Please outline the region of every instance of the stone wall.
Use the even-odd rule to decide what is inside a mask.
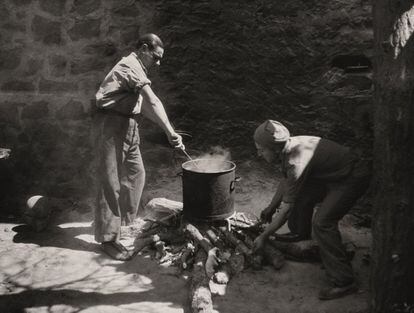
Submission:
[[[260,0],[242,2],[233,0],[190,1],[166,0],[147,1],[119,0],[4,0],[0,2],[0,146],[13,149],[12,158],[0,163],[0,185],[3,210],[10,210],[13,202],[25,200],[28,195],[39,193],[62,197],[89,197],[93,189],[93,133],[91,111],[94,94],[101,80],[118,59],[132,49],[138,33],[157,32],[166,43],[166,52],[160,69],[153,80],[153,87],[165,104],[176,127],[193,134],[187,144],[189,148],[205,149],[212,144],[232,148],[237,157],[251,157],[254,151],[250,138],[254,127],[266,118],[283,120],[295,134],[308,133],[335,139],[352,146],[370,147],[369,108],[371,102],[370,59],[372,42],[370,3],[364,0],[311,1],[307,0],[280,1]],[[152,125],[144,123],[142,127],[153,129]]]
[[[167,1],[156,16],[158,25],[163,25],[162,31],[169,40],[168,52],[163,71],[174,84],[169,95],[174,95],[177,105],[176,112],[184,129],[190,129],[201,137],[206,144],[219,143],[226,146],[244,145],[257,124],[267,118],[279,119],[285,122],[295,134],[307,133],[320,135],[353,145],[358,142],[357,137],[366,136],[367,114],[371,100],[371,77],[370,61],[372,45],[371,8],[369,1],[271,1],[216,1]],[[228,134],[239,134],[237,138]]]
[[[134,45],[138,33],[149,30],[153,9],[134,1],[82,0],[6,0],[0,2],[0,146],[13,149],[11,158],[0,164],[1,175],[0,182],[1,195],[0,199],[7,200],[2,210],[14,210],[15,201],[22,202],[30,195],[36,194],[51,195],[59,197],[87,196],[91,195],[92,178],[93,142],[91,116],[91,104],[98,86],[106,73],[122,55],[126,54]]]

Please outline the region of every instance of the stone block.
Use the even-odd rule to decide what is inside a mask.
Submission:
[[[16,80],[11,80],[13,81],[9,81],[2,84],[1,89],[3,91],[9,92],[22,91],[30,92],[35,91],[35,87],[33,83],[32,82]]]
[[[96,56],[96,55],[105,57],[106,56],[112,56],[116,54],[117,52],[117,47],[114,43],[110,41],[105,41],[107,42],[100,42],[98,43],[85,46],[82,50],[83,53]]]
[[[17,125],[19,122],[19,107],[25,106],[24,105],[24,103],[16,102],[0,102],[0,123],[12,124]]]
[[[61,108],[57,111],[56,116],[58,119],[65,120],[81,120],[86,118],[87,116],[86,112],[84,110],[82,103],[78,101],[77,101],[72,100],[67,103]]]
[[[93,12],[99,9],[101,5],[101,0],[73,0],[73,5],[71,9],[71,12],[75,12],[83,16]]]
[[[138,18],[140,15],[140,10],[132,1],[132,4],[128,5],[119,5],[117,2],[112,9],[114,14],[115,15],[116,15],[118,19],[119,17],[124,18]]]
[[[98,37],[100,33],[100,27],[101,19],[89,19],[85,20],[76,20],[74,25],[68,32],[69,35],[71,39],[76,41],[82,39],[90,39],[96,37]]]
[[[61,27],[61,23],[59,22],[53,21],[40,16],[35,16],[32,22],[32,26],[31,26],[34,39],[38,41],[42,41],[44,43],[48,45],[55,44],[62,44]]]
[[[20,48],[16,48],[18,49],[0,50],[0,71],[5,70],[13,70],[17,68],[20,64],[22,55],[22,49]]]
[[[16,19],[20,21],[21,20],[25,20],[28,14],[27,15],[27,11],[17,11],[16,14]]]
[[[51,14],[55,16],[62,16],[63,13],[65,8],[65,0],[41,0],[39,3],[40,7],[43,11]]]
[[[2,2],[1,0],[0,5],[0,19],[3,21],[7,20],[10,16],[10,13],[3,0]]]
[[[86,57],[88,58],[73,60],[70,66],[70,73],[75,75],[85,73],[92,71],[102,71],[108,63],[105,59],[101,58],[93,57]]]
[[[127,44],[136,43],[139,36],[139,32],[140,28],[137,26],[136,25],[132,26],[126,27],[121,30],[121,41],[125,44]]]
[[[26,28],[24,24],[24,23],[9,22],[4,24],[0,27],[3,29],[10,32],[25,32]]]
[[[51,75],[56,77],[60,77],[65,75],[66,71],[67,61],[65,57],[66,56],[58,55],[51,55],[49,58],[49,66]]]
[[[31,76],[36,74],[42,69],[43,65],[43,60],[39,59],[31,58],[32,57],[27,57],[25,58],[24,59],[23,66],[21,67],[21,71],[22,75],[27,76]]]
[[[25,6],[29,5],[32,1],[33,0],[12,0],[14,1],[10,1],[14,4],[12,5],[19,6]]]
[[[41,78],[39,85],[39,92],[42,93],[66,92],[74,92],[78,91],[77,83],[69,82],[64,81],[66,82],[48,80],[43,78]]]
[[[38,102],[34,102],[33,104],[25,106],[22,111],[22,116],[21,114],[22,119],[43,119],[47,117],[49,113],[48,104],[48,103],[44,101],[40,101]]]

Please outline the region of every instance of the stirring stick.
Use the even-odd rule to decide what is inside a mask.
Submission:
[[[185,155],[186,155],[188,159],[192,161],[193,160],[187,152],[183,149],[184,150],[182,150]]]
[[[190,161],[194,161],[193,160],[189,154],[183,149],[181,149],[182,151]],[[196,161],[194,162],[193,162],[195,166],[198,170],[201,170],[199,166],[198,166]]]

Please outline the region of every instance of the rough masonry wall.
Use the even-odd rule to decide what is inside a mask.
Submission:
[[[58,197],[80,197],[90,195],[93,182],[91,162],[94,154],[93,147],[91,108],[92,100],[101,80],[118,59],[132,48],[139,32],[146,31],[145,27],[150,24],[153,10],[133,1],[83,0],[6,0],[0,2],[0,147],[12,148],[12,158],[0,163],[0,199],[4,201],[2,210],[15,210],[14,204],[22,202],[29,196],[34,194],[51,195]]]
[[[368,63],[371,56],[372,42],[371,7],[369,1],[294,1],[218,1],[169,1],[164,3],[156,17],[165,38],[169,39],[168,54],[162,70],[174,83],[170,93],[176,95],[177,107],[175,111],[184,128],[200,134],[206,144],[219,143],[226,146],[245,145],[257,123],[269,118],[284,120],[295,134],[316,134],[353,145],[357,136],[365,136],[365,114],[371,102],[371,68],[364,69],[365,62],[357,55],[366,55]],[[238,133],[236,138],[230,134]]]
[[[232,148],[237,157],[250,157],[254,151],[250,138],[254,127],[266,118],[281,119],[296,134],[308,133],[335,139],[353,146],[363,142],[365,147],[370,147],[369,130],[365,129],[371,98],[370,71],[351,73],[350,68],[364,68],[356,58],[333,60],[337,57],[364,54],[370,58],[372,41],[370,5],[366,0],[316,1],[301,0],[287,1],[260,0],[252,1],[197,1],[159,0],[153,1],[113,0],[2,0],[0,4],[0,147],[12,148],[12,158],[0,162],[1,210],[10,210],[14,205],[37,193],[63,197],[89,197],[92,193],[94,144],[91,111],[92,99],[101,80],[118,59],[132,49],[138,34],[157,32],[166,43],[166,52],[160,69],[153,80],[153,87],[164,102],[176,127],[191,133],[193,137],[187,147],[202,149],[214,144]],[[143,123],[144,128],[154,128],[151,124]]]

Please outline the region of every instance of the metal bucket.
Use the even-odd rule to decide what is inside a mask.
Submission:
[[[182,164],[183,174],[182,172],[183,194],[183,209],[184,217],[189,220],[194,221],[208,222],[226,219],[234,214],[234,200],[235,184],[240,178],[235,176],[235,171],[236,165],[231,161],[208,159],[195,159]]]

